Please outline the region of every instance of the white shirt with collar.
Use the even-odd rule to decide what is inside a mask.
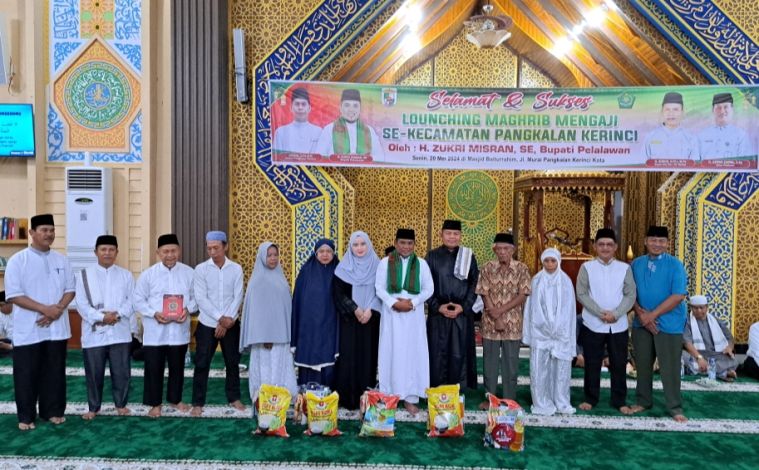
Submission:
[[[51,249],[45,252],[29,247],[12,256],[8,262],[5,273],[6,301],[16,297],[25,296],[43,305],[53,305],[58,303],[65,293],[75,292],[75,278],[68,260],[65,256]],[[68,314],[64,312],[58,319],[46,327],[40,327],[36,323],[41,316],[39,312],[25,309],[14,304],[13,311],[13,346],[29,345],[51,340],[55,341],[68,339],[71,335]]]
[[[134,279],[131,272],[116,265],[107,268],[99,265],[86,268],[87,283],[91,299],[88,298],[84,283],[84,276],[77,276],[76,293],[77,310],[82,318],[82,332],[81,341],[83,349],[131,342],[131,323],[134,312],[132,302],[132,293],[134,289]],[[120,320],[113,325],[95,325],[103,321],[105,311],[116,311]]]
[[[702,160],[706,160],[752,156],[756,156],[751,140],[745,130],[730,124],[723,126],[713,125],[703,130],[700,136],[700,154]]]
[[[195,267],[193,287],[194,295],[200,312],[198,321],[205,326],[212,328],[216,328],[222,316],[236,319],[239,314],[239,308],[242,302],[243,294],[243,271],[241,266],[225,257],[224,263],[220,269],[211,258]]]
[[[645,150],[647,158],[656,159],[681,159],[696,160],[699,158],[698,151],[698,140],[689,132],[681,127],[671,129],[662,125],[653,130],[646,138],[645,143]]]
[[[749,331],[749,335],[747,356],[751,357],[759,364],[759,321],[750,326]]]
[[[194,269],[178,261],[170,270],[162,262],[158,262],[147,269],[140,275],[137,281],[133,296],[133,302],[134,310],[142,314],[143,324],[143,345],[148,346],[175,346],[189,344],[190,340],[190,316],[183,323],[173,322],[162,324],[155,319],[155,313],[163,311],[164,295],[183,295],[183,306],[191,313],[197,311],[197,305],[194,299],[193,286]]]

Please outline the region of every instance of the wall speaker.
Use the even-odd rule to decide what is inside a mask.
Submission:
[[[237,28],[233,30],[233,48],[234,62],[235,92],[237,102],[245,103],[249,101],[246,72],[245,53],[245,35],[244,30]]]

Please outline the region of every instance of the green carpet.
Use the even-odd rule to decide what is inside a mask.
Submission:
[[[734,419],[759,419],[759,393],[723,393],[711,391],[686,391],[682,391],[686,415],[693,418]],[[69,402],[86,402],[86,387],[84,377],[68,376],[67,382]],[[207,404],[227,404],[223,378],[209,378]],[[609,405],[609,389],[601,389],[601,400],[596,408],[589,412],[579,412],[579,414],[602,415],[616,415],[617,411]],[[14,402],[12,375],[0,375],[0,401]],[[666,416],[663,406],[663,391],[654,390],[655,403],[652,409],[641,414],[641,416],[656,417]],[[133,377],[130,386],[130,403],[141,403],[144,382],[142,377]],[[481,385],[477,391],[465,391],[466,409],[475,410],[484,397],[484,389]],[[83,368],[82,350],[69,350],[67,357],[67,367]],[[523,385],[518,387],[517,401],[524,406],[529,406],[531,402],[529,386]],[[192,395],[192,377],[186,377],[184,382],[183,401],[190,403]],[[582,389],[574,386],[571,390],[571,402],[576,405],[583,401]],[[242,401],[246,404],[250,404],[246,378],[241,378]],[[520,359],[520,375],[529,377],[529,359]],[[217,352],[212,363],[212,369],[222,369],[224,365],[221,353]],[[110,402],[110,381],[106,380],[104,390],[104,403]],[[12,367],[11,358],[0,358],[0,366]],[[573,378],[583,378],[583,369],[572,369]],[[634,387],[628,390],[628,403],[634,403]],[[143,368],[143,362],[133,361],[132,368]],[[696,377],[685,377],[684,381],[694,381]],[[247,364],[249,358],[245,354],[242,363]],[[478,357],[478,367],[482,367],[482,360]],[[608,373],[602,373],[602,377],[608,378]],[[743,378],[744,382],[756,382]]]
[[[101,416],[90,423],[70,414],[66,423],[58,427],[39,421],[37,431],[23,433],[15,430],[16,416],[0,414],[0,428],[5,430],[0,441],[0,455],[18,455],[30,457],[53,457],[164,460],[216,460],[224,462],[285,462],[433,466],[480,466],[494,468],[527,468],[536,469],[592,468],[649,469],[705,468],[726,464],[735,469],[759,468],[747,457],[755,454],[757,435],[680,432],[659,432],[527,427],[525,452],[518,454],[482,448],[483,425],[469,425],[462,439],[432,439],[426,437],[423,423],[400,422],[394,439],[358,438],[359,421],[341,421],[340,428],[345,434],[338,438],[309,437],[302,435],[303,426],[288,425],[291,437],[287,439],[256,437],[250,435],[254,420],[222,418],[188,419],[166,417],[156,420],[140,417],[124,418]],[[693,419],[721,419],[756,420],[759,427],[759,393],[736,392],[726,393],[705,391],[682,391],[686,414]],[[86,402],[85,377],[67,377],[68,402]],[[224,378],[210,378],[207,404],[225,404]],[[594,410],[577,414],[596,416],[619,416],[608,404],[609,389],[602,389],[601,402]],[[13,402],[12,376],[0,374],[0,402]],[[656,390],[654,408],[640,415],[655,418],[666,417],[661,390]],[[133,377],[130,389],[130,403],[140,403],[142,398],[143,378]],[[465,392],[468,411],[474,410],[482,399],[484,389]],[[518,386],[518,401],[526,407],[531,403],[529,385]],[[82,368],[81,351],[69,351],[68,367]],[[574,386],[571,391],[573,404],[582,402],[582,389]],[[192,378],[185,379],[184,400],[190,402]],[[529,376],[528,360],[520,360],[520,375]],[[241,380],[243,401],[249,404],[246,378]],[[222,354],[216,354],[213,366],[216,370],[223,367]],[[104,402],[110,402],[110,386],[106,379]],[[1,358],[0,366],[12,366],[9,358]],[[583,371],[575,368],[572,377],[581,378]],[[634,401],[634,389],[629,391],[628,402]],[[140,368],[142,363],[133,361],[133,367]]]
[[[525,438],[526,450],[518,454],[483,448],[481,444],[482,425],[468,426],[465,437],[454,439],[427,439],[423,424],[407,423],[398,426],[396,437],[391,439],[371,439],[357,437],[358,423],[342,423],[343,436],[335,438],[302,436],[303,426],[289,426],[290,439],[249,436],[254,424],[251,420],[211,419],[197,420],[100,417],[90,423],[72,416],[64,425],[56,427],[42,422],[34,432],[5,431],[0,442],[0,454],[5,455],[207,460],[357,463],[407,465],[474,466],[543,469],[586,468],[707,468],[718,463],[728,463],[732,469],[752,468],[747,459],[739,457],[755,455],[756,436],[673,433],[647,433],[637,432],[528,428]],[[15,416],[0,416],[0,427],[9,430],[15,427]]]
[[[67,367],[72,367],[83,368],[82,350],[69,350],[67,354]],[[224,369],[224,362],[221,352],[217,351],[212,361],[211,369]],[[519,375],[529,377],[529,359],[522,358],[519,364]],[[572,378],[578,379],[582,379],[584,375],[583,369],[579,368],[572,368]],[[12,367],[12,360],[8,357],[2,357],[0,360],[0,367],[5,366]],[[483,360],[481,356],[476,359],[478,374],[483,374]],[[736,383],[757,383],[754,380],[744,377],[739,377]],[[247,365],[249,362],[249,354],[243,354],[240,364]],[[144,363],[140,361],[132,361],[132,368],[142,368]],[[694,376],[685,376],[682,381],[689,382],[695,381],[698,377]],[[608,372],[602,372],[600,377],[608,379],[610,376]],[[658,380],[658,373],[654,378]]]
[[[682,391],[686,415],[692,418],[731,419],[746,419],[759,420],[759,393],[724,393],[709,391]],[[85,377],[69,377],[67,379],[67,401],[72,402],[87,402]],[[208,387],[207,404],[227,404],[223,378],[210,378]],[[609,389],[602,389],[601,400],[596,408],[588,412],[578,411],[578,414],[601,415],[618,415],[617,411],[609,405]],[[8,375],[0,375],[0,402],[14,402],[14,397],[12,377]],[[654,393],[654,408],[639,415],[650,417],[665,417],[663,392],[657,389]],[[130,403],[142,403],[143,382],[142,377],[133,377],[130,386]],[[484,387],[476,391],[465,391],[466,410],[476,410],[478,405],[484,398]],[[517,401],[526,407],[532,403],[529,386],[518,386]],[[184,378],[183,401],[190,403],[192,395],[192,378]],[[575,405],[583,401],[582,388],[573,387],[571,391],[571,402]],[[241,381],[241,392],[243,404],[250,404],[247,381],[244,377]],[[104,403],[111,403],[110,381],[106,380],[104,388]],[[628,395],[628,402],[632,404],[634,399],[634,390],[629,390]]]

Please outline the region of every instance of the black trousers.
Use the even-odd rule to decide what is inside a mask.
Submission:
[[[143,346],[145,367],[143,403],[149,406],[158,406],[162,404],[164,371],[167,361],[169,373],[166,398],[167,402],[171,404],[177,404],[181,402],[183,389],[184,373],[184,360],[188,345],[172,346]]]
[[[195,332],[196,346],[192,402],[192,406],[205,406],[210,366],[218,345],[221,344],[222,353],[225,363],[226,370],[225,389],[227,401],[231,403],[240,399],[240,388],[239,365],[241,356],[239,348],[240,325],[238,320],[233,327],[228,330],[223,338],[219,339],[214,337],[215,329],[199,323]]]
[[[124,408],[127,404],[131,372],[130,355],[131,343],[120,343],[103,346],[87,348],[83,349],[83,354],[89,411],[97,412],[101,409],[106,361],[109,365],[111,378],[113,400],[116,408]]]
[[[19,423],[33,423],[37,415],[37,404],[39,401],[39,415],[41,419],[47,420],[53,417],[63,417],[66,406],[66,381],[65,370],[67,350],[67,339],[56,341],[45,341],[34,344],[14,347],[13,358],[13,374],[15,398]]]
[[[751,377],[759,381],[759,366],[753,358],[749,356],[745,360],[742,366],[742,373],[747,376]]]
[[[585,401],[594,407],[599,403],[601,370],[604,354],[608,349],[609,359],[609,370],[611,377],[611,405],[617,409],[626,405],[627,392],[626,375],[626,370],[628,343],[628,330],[617,333],[597,333],[582,325],[581,330],[581,340],[585,359],[584,378],[584,391]]]

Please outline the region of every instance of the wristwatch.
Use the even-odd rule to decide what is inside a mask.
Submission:
[[[701,360],[705,358],[703,356],[699,354],[699,355],[696,356],[697,361],[698,360]]]

